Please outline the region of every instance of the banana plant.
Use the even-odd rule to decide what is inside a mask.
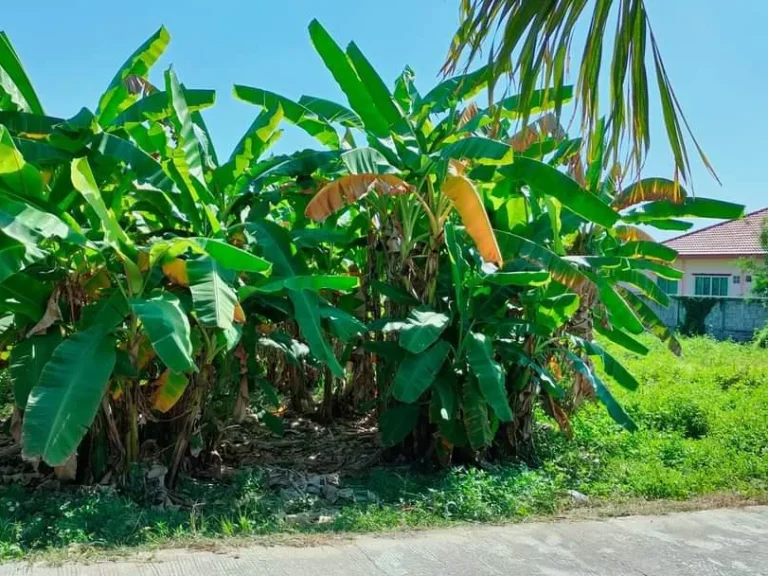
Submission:
[[[58,467],[69,461],[97,416],[111,433],[109,440],[129,461],[139,457],[139,410],[152,409],[145,417],[155,421],[158,414],[180,414],[174,431],[177,439],[171,462],[174,477],[204,410],[220,359],[237,347],[246,317],[237,295],[238,290],[271,274],[272,263],[255,254],[243,216],[232,207],[248,186],[251,173],[261,170],[260,157],[279,136],[276,126],[283,114],[278,106],[258,116],[226,162],[220,163],[199,110],[213,103],[212,91],[185,89],[171,68],[165,75],[164,92],[149,83],[148,72],[168,43],[168,33],[162,28],[125,61],[92,114],[87,108],[70,120],[42,116],[42,109],[28,104],[37,100],[25,75],[10,76],[23,100],[17,98],[0,111],[1,160],[0,203],[3,207],[4,276],[0,280],[3,297],[2,314],[13,314],[12,363],[17,406],[24,411],[23,437],[24,455]],[[332,361],[318,353],[323,344],[305,324],[298,305],[296,312],[318,358]],[[305,289],[295,288],[304,302]]]

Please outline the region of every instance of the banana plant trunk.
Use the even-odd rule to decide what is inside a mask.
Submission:
[[[199,371],[194,377],[182,399],[174,407],[175,414],[179,416],[174,422],[173,430],[175,441],[174,448],[170,464],[169,477],[169,486],[174,486],[177,480],[181,465],[188,451],[196,427],[199,423],[203,406],[214,377],[214,368],[210,363],[201,367]]]
[[[594,322],[593,309],[596,304],[597,298],[596,287],[590,283],[584,283],[577,292],[579,296],[579,307],[570,322],[569,332],[588,342],[592,342],[594,337],[593,330]],[[576,410],[583,402],[595,399],[594,389],[587,378],[578,372],[574,377],[572,388],[572,407]],[[589,367],[594,368],[591,359],[587,356],[582,359]]]

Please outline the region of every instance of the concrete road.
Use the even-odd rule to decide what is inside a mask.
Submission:
[[[170,576],[304,575],[361,576],[377,575],[388,576],[478,576],[482,575],[605,576],[716,576],[768,575],[768,507],[753,507],[735,510],[725,509],[663,516],[629,517],[603,521],[565,522],[528,524],[499,527],[473,527],[331,541],[308,547],[280,546],[260,546],[211,552],[176,550],[161,551],[115,562],[49,567],[16,564],[0,566],[0,575],[67,576],[125,575]]]

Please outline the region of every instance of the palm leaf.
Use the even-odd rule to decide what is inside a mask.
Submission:
[[[571,48],[577,32],[587,28],[576,89],[576,97],[587,149],[593,149],[592,140],[603,137],[595,131],[605,110],[597,102],[608,101],[606,121],[608,143],[616,159],[625,135],[630,143],[634,167],[639,173],[650,146],[650,115],[648,94],[647,45],[649,41],[668,139],[675,161],[676,171],[686,181],[690,174],[690,163],[685,143],[686,134],[691,138],[703,163],[716,178],[714,171],[692,133],[673,90],[655,38],[650,28],[644,0],[554,0],[547,2],[535,0],[464,0],[461,5],[461,22],[456,32],[443,69],[444,75],[452,74],[462,61],[468,66],[478,58],[483,47],[491,46],[489,54],[491,87],[502,74],[509,73],[516,78],[521,88],[519,107],[525,126],[528,115],[528,106],[538,85],[553,86],[552,95],[558,117],[564,100],[559,91],[565,84]],[[603,65],[603,57],[612,45],[613,52],[609,65]],[[606,41],[612,18],[615,31],[610,41]],[[600,80],[607,68],[610,74],[610,82]],[[600,94],[602,85],[608,85],[608,98]]]

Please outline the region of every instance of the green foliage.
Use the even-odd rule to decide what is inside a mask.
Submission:
[[[60,492],[39,490],[30,495],[22,486],[0,486],[0,558],[10,559],[41,551],[66,548],[74,544],[101,549],[123,546],[186,543],[199,539],[300,531],[373,531],[444,525],[454,522],[499,522],[560,513],[572,504],[567,492],[574,489],[588,496],[596,507],[605,502],[621,514],[623,501],[667,499],[676,500],[719,494],[765,500],[768,496],[768,423],[764,416],[768,406],[768,361],[763,352],[744,345],[699,338],[683,339],[685,354],[681,359],[666,350],[663,343],[642,337],[651,353],[640,357],[606,342],[605,349],[625,364],[644,384],[638,391],[616,390],[616,397],[625,403],[640,429],[635,434],[625,434],[598,406],[588,405],[572,419],[574,438],[569,441],[546,421],[536,429],[541,465],[535,469],[513,464],[421,473],[405,468],[381,467],[345,482],[357,492],[376,495],[375,503],[365,498],[339,505],[332,523],[297,528],[283,520],[285,514],[310,512],[327,505],[314,497],[286,499],[267,487],[259,471],[244,470],[222,481],[204,483],[186,479],[179,484],[178,494],[187,501],[200,503],[191,508],[160,509],[151,505],[140,477],[132,490],[117,492],[110,488],[87,488]]]
[[[680,329],[681,333],[690,336],[702,335],[706,333],[706,327],[705,322],[707,317],[712,310],[720,301],[716,298],[707,298],[685,297],[680,299],[685,311],[685,316],[684,321]]]
[[[305,411],[311,372],[322,374],[325,416],[333,414],[336,397],[376,399],[384,444],[399,444],[415,429],[428,440],[414,439],[421,456],[441,450],[446,462],[455,447],[480,454],[518,450],[509,431],[530,429],[531,411],[515,414],[520,386],[555,412],[567,409],[562,386],[574,378],[592,389],[615,421],[631,431],[637,427],[613,387],[638,388],[638,382],[616,356],[592,344],[586,325],[600,324],[614,341],[634,350],[643,349],[632,337],[648,330],[677,349],[677,340],[638,296],[620,286],[627,281],[658,302],[666,298],[643,272],[670,274],[673,251],[631,233],[628,222],[680,227],[680,217],[738,217],[743,206],[686,195],[660,178],[622,189],[606,150],[618,150],[601,121],[593,133],[569,139],[552,113],[574,91],[561,84],[534,90],[531,83],[480,112],[471,99],[496,77],[493,64],[443,81],[420,97],[408,69],[391,88],[354,42],[343,49],[316,19],[308,25],[311,42],[350,106],[304,95],[295,101],[263,89],[236,85],[234,95],[260,109],[223,164],[201,112],[216,100],[212,91],[186,88],[171,67],[164,72],[162,92],[152,82],[153,68],[171,39],[161,27],[126,59],[91,112],[87,107],[70,119],[47,118],[5,34],[0,37],[0,316],[9,319],[0,350],[10,352],[17,405],[26,405],[23,426],[25,454],[58,466],[76,452],[99,414],[120,428],[103,441],[105,456],[123,474],[141,457],[140,445],[159,442],[174,479],[185,456],[215,448],[216,431],[244,418],[251,404],[262,423],[280,432],[279,419],[252,398],[254,383],[268,374],[290,391],[294,408]],[[266,157],[286,121],[302,129],[327,148]],[[586,356],[599,357],[608,379],[594,371]],[[180,400],[179,413],[159,422],[152,412],[169,412]],[[593,142],[584,160],[578,144],[586,136]],[[291,367],[285,369],[273,354],[282,353]],[[62,338],[51,351],[40,344]]]

